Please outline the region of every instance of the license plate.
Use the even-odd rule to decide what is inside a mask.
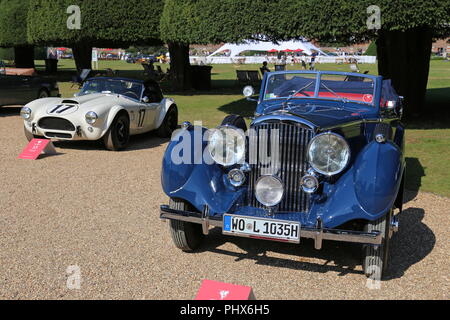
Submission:
[[[287,242],[300,243],[300,232],[301,230],[300,223],[276,220],[230,215],[224,215],[223,226],[223,233],[229,235],[239,236],[260,239],[278,241]]]

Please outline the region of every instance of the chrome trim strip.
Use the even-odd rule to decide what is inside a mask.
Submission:
[[[316,248],[320,249],[322,240],[326,240],[346,242],[366,244],[369,245],[382,245],[382,233],[374,231],[370,233],[346,230],[330,229],[321,229],[301,227],[301,238],[307,238],[314,239]],[[203,225],[205,221],[202,216],[202,213],[184,211],[172,209],[168,205],[163,205],[160,210],[161,212],[160,218],[164,220],[176,220],[194,223]],[[208,224],[215,227],[223,227],[222,216],[219,220],[209,216]]]

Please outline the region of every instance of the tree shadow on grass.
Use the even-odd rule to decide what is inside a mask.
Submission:
[[[247,118],[253,117],[256,110],[257,104],[256,102],[249,101],[245,99],[240,99],[242,100],[235,101],[220,107],[217,109],[228,114],[236,114],[244,117]]]
[[[406,203],[416,198],[422,184],[422,178],[426,176],[425,169],[418,158],[406,158],[406,180],[405,189],[411,192],[405,192],[404,198],[404,202]]]
[[[427,90],[426,103],[426,108],[419,118],[408,117],[408,107],[405,105],[405,114],[406,116],[404,120],[407,129],[450,129],[450,87],[445,88],[435,88]]]

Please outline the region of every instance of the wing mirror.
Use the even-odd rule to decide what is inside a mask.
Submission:
[[[145,95],[142,99],[142,102],[145,103],[149,103],[150,101],[150,99],[146,96]]]
[[[255,95],[255,89],[251,86],[246,86],[243,90],[243,94],[247,99],[249,101],[257,101],[256,99],[250,98]]]

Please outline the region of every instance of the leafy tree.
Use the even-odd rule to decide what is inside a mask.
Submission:
[[[34,51],[33,46],[28,43],[27,36],[27,26],[26,22],[27,18],[28,1],[20,0],[0,0],[0,47],[14,47],[14,56],[16,67],[30,68],[34,68]]]
[[[28,36],[30,41],[37,44],[50,44],[72,47],[78,70],[91,67],[91,57],[92,47],[126,47],[133,44],[146,45],[161,45],[159,38],[159,24],[163,6],[163,0],[129,0],[125,2],[120,0],[30,0],[30,9],[28,15]],[[67,13],[70,6],[78,6],[80,10],[80,29],[77,29],[75,11]],[[68,28],[68,19],[71,23]]]
[[[182,45],[185,51],[189,44],[232,42],[264,35],[275,41],[303,37],[325,42],[352,43],[372,40],[376,40],[380,74],[391,79],[398,92],[406,98],[409,112],[416,115],[423,110],[429,67],[432,39],[450,36],[450,1],[446,0],[337,0],[331,1],[299,0],[167,0],[161,21],[161,37],[170,44]],[[373,5],[378,6],[380,14],[380,29],[376,29],[376,18],[372,24],[375,28],[369,28],[368,23],[377,11],[367,11]],[[177,61],[176,72],[187,71],[185,54]],[[190,79],[179,74],[175,80],[185,82]]]

